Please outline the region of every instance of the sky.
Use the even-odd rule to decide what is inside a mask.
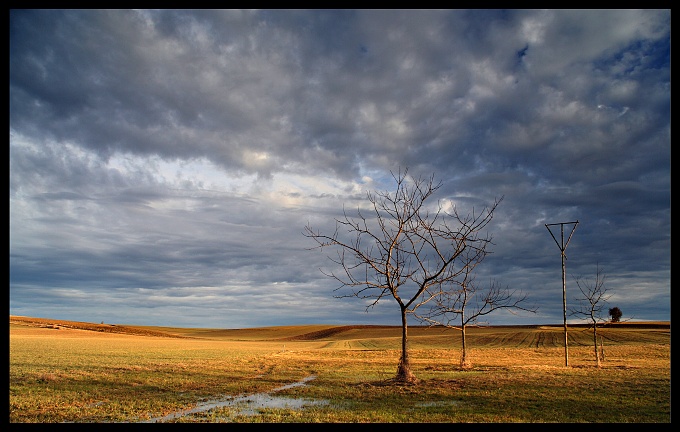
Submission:
[[[327,250],[319,251],[303,233],[306,224],[332,234],[336,219],[367,205],[367,192],[395,190],[392,174],[406,168],[413,177],[432,176],[442,183],[429,205],[447,204],[462,213],[477,211],[503,196],[486,231],[494,238],[491,253],[478,268],[478,281],[494,281],[525,295],[537,313],[497,311],[480,322],[492,325],[562,324],[563,320],[562,265],[560,250],[545,224],[579,221],[565,227],[565,239],[576,225],[565,254],[567,308],[572,308],[580,294],[575,279],[593,282],[598,267],[606,277],[607,307],[620,307],[623,320],[670,320],[670,10],[288,10],[9,10],[9,63],[10,315],[120,324],[215,328],[238,328],[314,324],[400,324],[399,306],[390,296],[372,307],[359,298],[336,298],[338,283],[322,274],[334,269]]]

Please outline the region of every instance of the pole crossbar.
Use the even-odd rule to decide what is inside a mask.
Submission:
[[[570,241],[579,222],[578,220],[571,222],[565,222],[549,224],[545,224],[546,227],[555,241],[561,253],[562,263],[562,276],[563,298],[564,337],[565,357],[565,366],[568,366],[568,336],[567,325],[566,302],[566,268],[565,264],[566,256],[565,251]],[[560,241],[559,243],[549,226],[560,225],[561,235]],[[566,242],[564,240],[564,225],[570,225],[570,223],[574,225]]]

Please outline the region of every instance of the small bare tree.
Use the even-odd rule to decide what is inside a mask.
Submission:
[[[416,318],[434,325],[439,325],[449,328],[460,330],[462,347],[460,362],[461,369],[473,367],[468,354],[466,339],[466,330],[468,326],[477,324],[481,318],[503,308],[513,313],[519,310],[535,313],[538,308],[523,306],[527,299],[526,295],[502,286],[493,279],[487,288],[483,289],[476,284],[474,270],[490,252],[486,247],[490,243],[486,243],[481,249],[469,249],[461,260],[462,270],[456,273],[461,277],[453,278],[454,284],[442,285],[437,286],[435,290],[428,289],[424,295],[421,303],[430,305],[424,314],[415,313]]]
[[[594,282],[579,277],[575,277],[575,281],[582,295],[576,298],[577,306],[570,311],[572,315],[579,316],[587,319],[592,326],[593,336],[594,351],[597,367],[601,367],[601,360],[602,356],[598,353],[597,340],[597,329],[598,323],[602,323],[607,320],[602,316],[605,305],[610,296],[606,294],[608,290],[605,286],[606,275],[602,273],[598,263],[596,271],[596,276]]]
[[[396,183],[396,190],[392,192],[369,192],[366,197],[370,203],[370,219],[358,208],[356,218],[350,218],[345,211],[343,219],[336,219],[335,233],[329,235],[323,234],[306,225],[304,235],[316,241],[316,248],[335,247],[337,256],[328,258],[339,266],[339,272],[322,272],[340,283],[336,291],[346,287],[350,293],[335,297],[354,297],[371,300],[367,310],[385,298],[393,298],[399,306],[402,326],[401,354],[395,380],[402,382],[417,381],[411,370],[408,347],[408,331],[407,318],[420,303],[416,302],[428,288],[452,283],[457,274],[450,270],[466,249],[481,249],[490,240],[480,232],[492,219],[494,211],[502,199],[498,199],[481,213],[463,216],[454,209],[452,213],[446,212],[441,204],[430,212],[425,203],[441,186],[441,182],[435,184],[434,177],[415,179],[407,175],[408,169],[392,175]]]

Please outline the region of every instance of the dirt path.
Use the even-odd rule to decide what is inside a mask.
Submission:
[[[184,416],[208,411],[213,409],[227,407],[234,407],[235,411],[222,420],[228,421],[234,417],[240,415],[258,415],[258,409],[269,408],[301,409],[307,406],[328,404],[329,401],[298,398],[272,396],[271,393],[304,385],[308,382],[316,378],[316,376],[312,375],[297,382],[273,389],[270,393],[259,393],[234,397],[230,396],[223,399],[217,399],[199,403],[192,409],[179,411],[162,416],[143,421],[142,423],[156,423],[170,421]]]

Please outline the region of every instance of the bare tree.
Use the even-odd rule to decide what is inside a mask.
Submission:
[[[394,192],[369,192],[366,197],[370,203],[370,219],[358,208],[356,217],[350,217],[343,211],[345,217],[336,220],[335,232],[329,235],[323,234],[307,225],[304,234],[317,242],[316,248],[335,247],[337,255],[328,258],[338,265],[338,272],[322,272],[341,284],[335,291],[345,288],[351,293],[335,297],[354,297],[371,300],[367,310],[386,298],[393,298],[399,306],[402,326],[401,354],[395,380],[403,382],[417,381],[411,370],[408,347],[408,329],[407,318],[420,303],[415,303],[428,288],[443,285],[457,276],[456,272],[450,271],[457,259],[468,249],[482,249],[490,239],[482,235],[481,231],[492,219],[494,211],[502,199],[498,199],[488,208],[477,214],[461,216],[454,207],[451,213],[445,211],[440,202],[436,210],[429,211],[425,203],[441,186],[441,182],[435,184],[434,177],[415,179],[400,169],[398,174],[391,173],[397,185]]]
[[[584,279],[580,276],[575,278],[578,287],[583,296],[576,298],[578,306],[571,310],[572,315],[579,316],[587,319],[592,326],[593,336],[594,351],[597,367],[601,367],[601,357],[598,353],[597,342],[597,325],[606,321],[602,315],[606,302],[610,296],[606,294],[608,290],[604,287],[606,276],[597,264],[596,277],[594,282]]]
[[[518,310],[536,313],[537,307],[525,307],[526,295],[501,285],[493,279],[487,288],[482,289],[477,285],[474,270],[490,252],[487,248],[487,243],[478,249],[469,249],[459,261],[463,264],[462,271],[457,272],[461,277],[452,278],[453,284],[444,284],[428,290],[424,293],[421,303],[430,305],[424,314],[414,313],[417,318],[433,325],[437,325],[460,330],[462,347],[460,365],[463,369],[473,367],[468,354],[466,339],[466,330],[468,326],[478,324],[480,318],[504,308],[514,314]]]

